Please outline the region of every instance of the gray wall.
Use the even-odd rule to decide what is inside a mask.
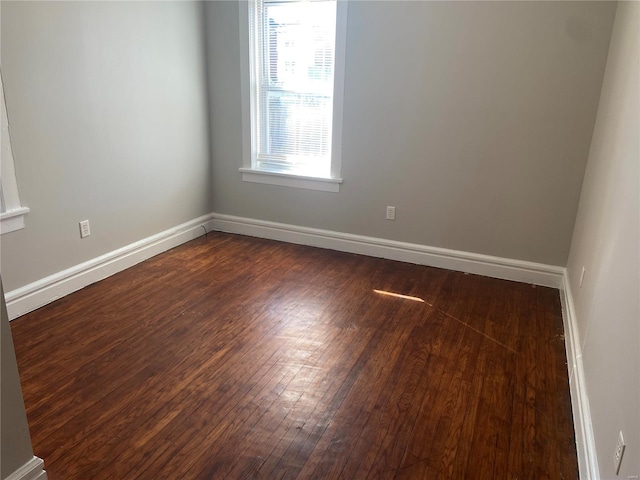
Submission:
[[[206,5],[213,170],[213,207],[215,212],[565,266],[595,117],[615,8],[612,2],[407,2],[355,1],[349,3],[347,38],[342,169],[344,181],[340,194],[310,191],[242,182],[238,170],[242,161],[238,5],[234,2],[210,2]],[[397,206],[397,219],[393,222],[384,220],[385,205]]]
[[[5,288],[9,291],[209,212],[210,173],[202,4],[186,2],[1,2],[1,61],[16,170],[21,199],[30,209],[24,230],[2,235],[1,261]],[[81,241],[77,222],[90,219],[92,235]]]
[[[353,2],[349,4],[342,174],[345,182],[339,195],[241,182],[238,170],[242,163],[238,6],[236,2],[208,2],[202,24],[202,5],[186,2],[1,2],[1,61],[21,199],[31,208],[26,229],[2,236],[1,269],[9,291],[213,210],[223,213],[565,266],[571,245],[569,272],[574,291],[602,478],[611,478],[611,459],[617,431],[624,428],[628,444],[622,477],[639,471],[638,290],[638,177],[638,4],[620,4],[593,141],[592,136],[615,10],[614,2]],[[4,389],[7,343],[6,314],[2,320],[3,436],[5,431],[5,394],[18,394],[18,388]],[[77,222],[89,218],[93,236],[80,241]],[[571,239],[587,157],[589,161],[572,244]],[[384,206],[397,206],[397,221],[384,221]],[[30,440],[24,428],[19,441],[10,445],[19,449]],[[577,288],[581,266],[588,268],[583,288]],[[4,440],[2,474],[13,465],[5,462]],[[205,24],[208,74],[205,68]]]
[[[603,479],[622,478],[640,473],[640,359],[638,347],[640,339],[640,104],[640,32],[640,2],[621,2],[618,7],[603,87],[568,264],[568,271],[574,299],[581,342],[585,374],[601,475]],[[612,457],[620,429],[624,431],[627,446],[619,478],[614,476]],[[579,282],[583,265],[586,269],[582,289]]]
[[[1,301],[0,318],[0,406],[0,432],[0,479],[4,479],[26,463],[33,457],[31,442],[24,406],[18,373],[16,360],[1,281],[0,282],[0,297]]]

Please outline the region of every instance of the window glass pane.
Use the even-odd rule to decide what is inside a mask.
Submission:
[[[303,94],[276,92],[271,91],[268,95],[268,106],[267,153],[276,156],[329,157],[330,153],[330,145],[332,102],[330,97],[311,96]],[[298,164],[304,159],[297,159]]]
[[[269,86],[302,92],[332,94],[336,12],[335,2],[293,2],[281,4],[265,3],[265,27],[268,46],[265,50]]]
[[[263,2],[259,10],[259,44],[256,49],[257,59],[258,157],[261,162],[293,166],[302,166],[327,172],[330,167],[333,102],[334,62],[336,18],[336,1],[318,1],[314,2]]]

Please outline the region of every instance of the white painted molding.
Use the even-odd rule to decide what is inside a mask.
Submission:
[[[339,193],[340,185],[343,181],[341,178],[332,178],[314,177],[295,174],[285,173],[247,168],[239,168],[242,175],[242,180],[248,182],[290,187],[330,192]]]
[[[47,475],[44,469],[44,463],[42,459],[34,456],[28,462],[8,476],[5,480],[47,480]]]
[[[581,480],[600,480],[594,434],[592,425],[589,402],[586,386],[579,333],[574,303],[567,270],[564,270],[562,286],[560,291],[567,358],[567,365],[569,372],[569,382],[578,457],[579,474]]]
[[[213,225],[216,230],[283,241],[291,243],[300,244],[424,265],[504,279],[557,288],[561,288],[564,268],[561,267],[435,247],[351,234],[278,223],[214,213]]]
[[[121,271],[156,255],[205,234],[205,227],[207,231],[213,230],[212,214],[208,214],[164,231],[44,278],[20,288],[7,292],[5,296],[10,320],[36,309],[64,296]]]
[[[21,229],[25,227],[25,215],[30,212],[30,209],[26,207],[20,207],[13,210],[6,212],[0,213],[0,234],[4,234]]]

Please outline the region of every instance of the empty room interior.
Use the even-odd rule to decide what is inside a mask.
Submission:
[[[0,1],[0,67],[2,83],[2,137],[0,270],[2,285],[0,480],[145,479],[639,479],[640,465],[640,3],[635,1],[517,1],[267,0],[110,2],[112,1]]]

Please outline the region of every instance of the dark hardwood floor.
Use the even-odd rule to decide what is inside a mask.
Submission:
[[[390,261],[221,233],[210,233],[11,322],[35,454],[44,459],[50,480],[95,479],[303,479],[576,479],[578,475],[558,290]],[[390,296],[373,290],[412,296],[422,300]]]

